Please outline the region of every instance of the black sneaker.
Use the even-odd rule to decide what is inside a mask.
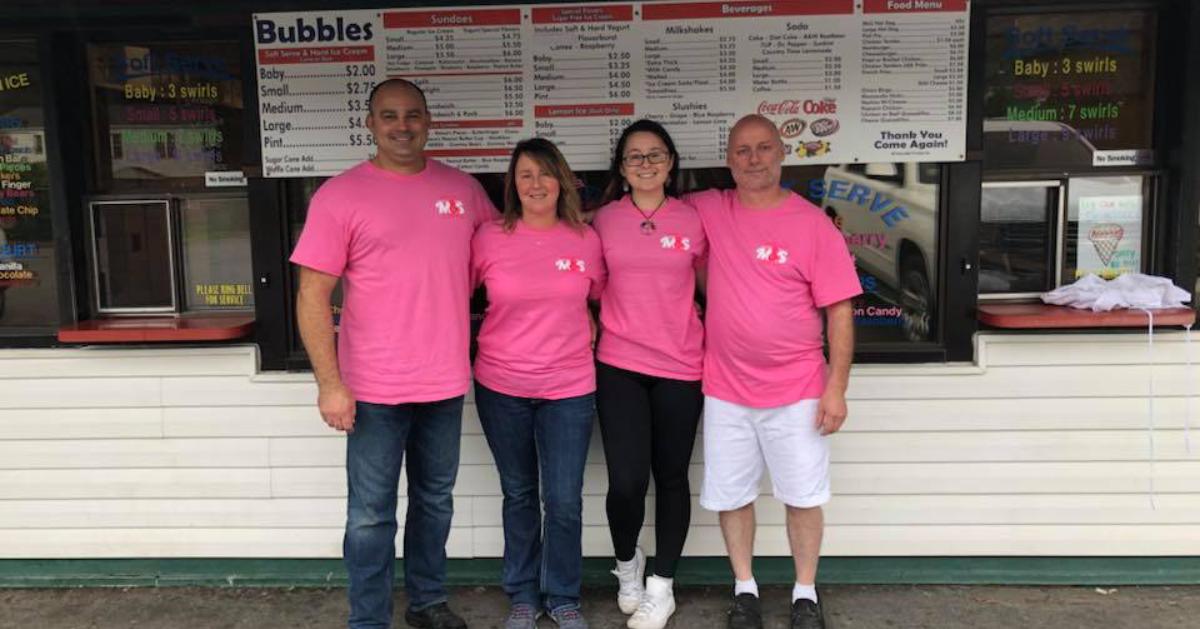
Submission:
[[[793,602],[791,610],[791,629],[826,629],[822,608],[819,603],[804,598],[800,598]]]
[[[762,629],[763,625],[759,597],[749,593],[744,593],[736,596],[727,613],[728,621],[727,625],[728,629]]]
[[[441,602],[417,611],[410,609],[405,612],[405,619],[408,625],[420,629],[468,629],[465,621],[451,610],[446,603]]]

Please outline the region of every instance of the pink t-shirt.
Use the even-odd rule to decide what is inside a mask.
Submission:
[[[591,393],[596,389],[587,299],[599,297],[606,276],[599,238],[589,226],[578,232],[560,222],[550,229],[537,230],[518,221],[513,231],[506,233],[498,220],[481,226],[474,237],[472,266],[477,282],[486,286],[488,304],[479,334],[474,374],[477,381],[488,388],[511,396],[545,399],[562,399]]]
[[[703,385],[705,394],[730,402],[757,408],[777,407],[822,396],[826,377],[823,350],[823,320],[818,309],[861,294],[862,289],[843,237],[823,211],[794,193],[778,206],[770,209],[748,209],[738,203],[736,192],[711,190],[687,197],[700,214],[709,242],[706,327],[707,332]]]
[[[703,330],[695,302],[695,267],[706,254],[707,245],[700,219],[694,208],[678,199],[669,199],[653,216],[656,230],[646,235],[640,228],[644,218],[628,196],[602,207],[596,214],[593,225],[602,242],[608,277],[601,299],[600,323],[602,331],[597,349],[597,360],[613,366],[649,375],[681,380],[699,380],[702,374],[703,354]]]
[[[342,278],[343,302],[338,340],[338,363],[343,381],[358,401],[387,404],[436,401],[464,394],[470,384],[469,355],[470,242],[476,227],[495,216],[495,209],[479,183],[468,174],[429,158],[423,171],[413,175],[398,174],[365,162],[325,182],[312,198],[303,232],[290,259],[293,263]]]

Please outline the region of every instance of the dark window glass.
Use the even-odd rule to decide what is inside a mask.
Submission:
[[[7,328],[52,328],[58,325],[55,252],[47,164],[45,153],[45,119],[42,96],[43,84],[37,61],[37,46],[32,42],[0,41],[0,334]]]
[[[223,197],[206,196],[181,199],[180,214],[184,303],[187,310],[194,311],[253,310],[254,304],[248,204],[244,196]]]
[[[98,305],[101,312],[142,311],[170,311],[175,309],[175,289],[172,272],[173,266],[170,204],[164,201],[115,201],[92,203],[92,231]]]
[[[1058,185],[1019,185],[985,186],[982,191],[981,204],[979,269],[979,290],[981,294],[1042,292],[1053,287],[1054,269],[1053,227],[1057,216]]]
[[[244,112],[240,71],[240,46],[235,42],[154,42],[131,44],[88,45],[88,62],[93,95],[96,144],[97,193],[204,189],[206,172],[240,169]]]
[[[1087,168],[1102,164],[1106,156],[1096,152],[1152,149],[1155,67],[1155,13],[1149,10],[1053,13],[990,16],[987,20],[984,165],[989,168]]]

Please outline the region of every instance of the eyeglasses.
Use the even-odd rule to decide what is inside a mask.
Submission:
[[[655,151],[643,155],[643,154],[634,153],[626,155],[622,158],[622,163],[627,166],[639,166],[646,162],[653,164],[662,164],[670,158],[669,153]]]

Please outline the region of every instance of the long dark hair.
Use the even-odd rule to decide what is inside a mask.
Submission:
[[[654,134],[664,143],[672,160],[672,165],[663,189],[668,198],[677,196],[680,165],[680,158],[675,145],[669,134],[661,124],[649,119],[641,119],[626,127],[622,133],[615,147],[610,166],[607,185],[603,195],[601,205],[620,199],[624,194],[623,186],[624,178],[621,172],[622,160],[627,140],[633,133],[642,132],[648,132]]]
[[[502,217],[504,230],[512,232],[522,215],[522,207],[516,188],[515,173],[518,161],[521,156],[527,156],[548,172],[554,175],[559,184],[559,192],[557,202],[557,217],[573,229],[582,230],[584,223],[581,210],[581,201],[575,183],[575,178],[567,162],[555,145],[551,142],[542,138],[531,138],[519,142],[514,149],[505,177],[503,198],[504,202]]]

